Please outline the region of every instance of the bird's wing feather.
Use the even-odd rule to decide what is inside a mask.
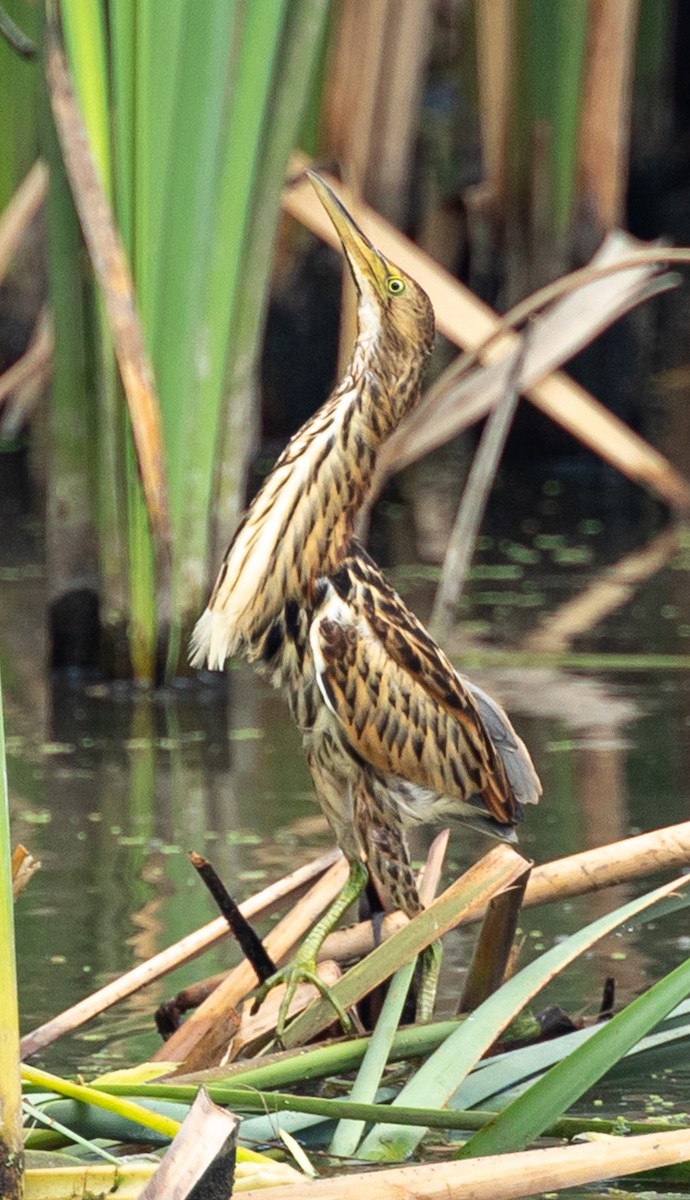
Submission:
[[[464,675],[460,675],[461,680],[471,693],[477,705],[483,722],[503,762],[511,788],[520,804],[537,804],[542,793],[542,786],[524,742],[516,732],[503,708],[475,683]]]
[[[489,744],[489,758],[492,763],[497,753],[505,770],[510,787],[519,804],[537,803],[542,793],[541,784],[525,744],[516,732],[503,708],[472,681],[456,671],[448,658],[415,615],[410,611],[369,554],[354,540],[340,573],[333,577],[334,588],[358,610],[364,613],[374,633],[394,660],[417,676],[427,692],[444,707],[458,708],[467,702],[468,693]]]
[[[488,738],[472,697],[450,667],[450,677],[443,679],[443,661],[433,664],[429,650],[423,667],[409,653],[391,654],[390,645],[398,642],[394,624],[381,617],[374,629],[368,615],[349,605],[331,588],[313,621],[310,636],[318,683],[325,700],[353,749],[380,772],[400,777],[440,795],[455,797],[464,804],[470,801],[483,803],[489,815],[500,824],[511,825],[519,812],[502,763]]]

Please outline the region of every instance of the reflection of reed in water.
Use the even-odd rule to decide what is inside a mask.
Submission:
[[[568,649],[577,637],[591,630],[605,618],[628,602],[638,588],[666,565],[678,549],[679,541],[677,528],[671,527],[663,530],[643,548],[625,556],[615,564],[606,568],[598,574],[597,578],[577,596],[567,601],[554,612],[543,619],[538,628],[523,639],[522,648],[536,652],[560,653]]]

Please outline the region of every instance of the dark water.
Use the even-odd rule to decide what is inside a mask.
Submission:
[[[44,865],[16,907],[22,1028],[28,1030],[216,915],[186,856],[192,848],[208,855],[239,900],[328,847],[331,839],[312,796],[299,742],[280,699],[242,667],[231,671],[226,685],[174,688],[154,698],[125,688],[48,686],[40,669],[43,660],[44,582],[33,529],[24,519],[7,527],[0,576],[0,666],[3,680],[14,842],[22,841]],[[522,826],[521,848],[539,862],[687,818],[690,731],[690,620],[687,554],[680,554],[636,591],[631,599],[576,642],[577,650],[645,656],[646,669],[550,671],[523,663],[506,670],[477,669],[476,678],[505,701],[532,752],[544,784],[544,802]],[[498,646],[516,647],[545,614],[580,592],[601,568],[658,533],[663,515],[633,492],[578,485],[545,479],[524,498],[513,481],[499,488],[483,537],[464,613],[465,621]],[[558,1002],[576,1018],[597,1012],[606,976],[615,976],[618,1004],[628,1000],[687,956],[690,942],[686,913],[678,913],[650,927],[609,938],[550,986],[542,1003]],[[57,1071],[93,1073],[145,1059],[159,1045],[151,1017],[157,1005],[184,985],[237,961],[233,947],[223,945],[41,1053],[40,1062]],[[524,913],[521,961],[657,881],[652,880]],[[597,1088],[607,1110],[644,1115],[651,1093],[663,1093],[666,1113],[686,1109],[690,1074],[682,1065],[653,1082],[646,1076]],[[468,933],[449,936],[440,1008],[450,1013],[473,942]],[[433,593],[429,569],[415,565],[391,571],[410,602],[424,614]],[[449,873],[471,862],[488,844],[458,829],[451,842]],[[402,542],[408,517],[390,509],[388,540]]]

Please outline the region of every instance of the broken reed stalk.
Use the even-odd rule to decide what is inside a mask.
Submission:
[[[493,1200],[514,1200],[567,1187],[579,1187],[589,1183],[678,1164],[690,1159],[690,1130],[615,1138],[574,1146],[556,1147],[454,1162],[411,1166],[348,1174],[346,1191],[362,1200],[399,1200],[403,1197],[413,1197],[417,1200]],[[312,1200],[340,1200],[344,1193],[342,1176],[271,1190],[271,1200],[303,1200],[306,1193]],[[266,1192],[250,1190],[243,1193],[244,1200],[265,1200]]]
[[[185,1061],[199,1041],[223,1015],[233,1008],[257,986],[256,974],[248,962],[243,961],[229,973],[226,978],[191,1016],[152,1056],[152,1061]],[[287,956],[304,934],[334,899],[344,885],[348,872],[348,865],[344,858],[340,858],[278,924],[270,931],[265,940],[266,951],[279,962]]]
[[[245,957],[252,967],[261,984],[277,971],[276,965],[267,953],[262,941],[242,913],[239,906],[230,895],[215,869],[208,859],[193,851],[190,854],[190,860],[219,908]]]
[[[199,955],[228,936],[227,921],[219,917],[90,995],[25,1036],[21,1043],[21,1056],[25,1059],[150,983]],[[240,906],[243,915],[248,918],[270,915],[290,897],[301,890],[343,857],[338,849],[334,849],[265,888]]]
[[[196,1193],[200,1196],[233,1196],[240,1119],[214,1103],[202,1087],[160,1165],[139,1196],[139,1200],[182,1200]]]
[[[515,938],[530,873],[526,872],[512,887],[501,892],[490,900],[479,931],[456,1010],[458,1014],[470,1013],[499,988],[509,973],[511,958],[515,952]]]
[[[510,429],[520,399],[519,382],[525,356],[529,333],[529,326],[515,351],[505,395],[491,411],[484,427],[450,536],[430,619],[431,628],[441,641],[456,623],[458,607],[469,572],[479,531]]]

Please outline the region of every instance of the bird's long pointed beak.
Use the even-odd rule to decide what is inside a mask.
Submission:
[[[360,291],[372,286],[380,293],[385,283],[387,269],[382,257],[358,226],[334,192],[319,175],[308,169],[306,172],[323,206],[330,217],[340,239],[357,285]]]

